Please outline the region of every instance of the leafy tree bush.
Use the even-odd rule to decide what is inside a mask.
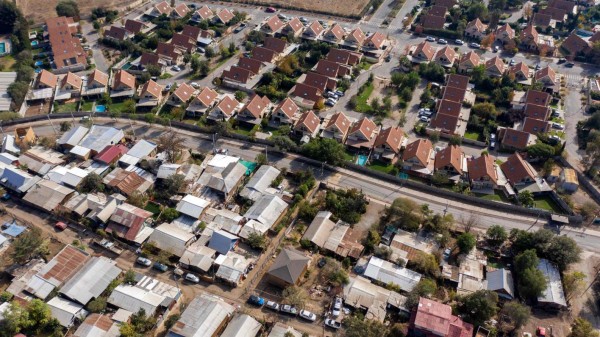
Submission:
[[[80,19],[80,14],[77,2],[73,0],[62,0],[57,4],[56,8],[56,12],[58,16],[61,16],[72,17],[75,22],[78,22]]]
[[[308,143],[303,146],[302,151],[305,155],[313,159],[327,163],[333,165],[341,166],[345,161],[345,150],[344,146],[340,143],[333,139],[324,138],[312,139],[309,143]]]
[[[267,244],[265,237],[259,233],[255,232],[253,232],[248,235],[247,241],[250,246],[251,247],[258,250],[262,250],[261,251],[265,249]]]
[[[486,232],[486,236],[487,240],[491,245],[496,247],[501,245],[503,242],[507,240],[508,236],[507,232],[506,231],[503,226],[498,225],[494,225],[490,227],[489,227]]]
[[[497,309],[498,296],[496,292],[485,290],[480,290],[459,298],[457,308],[465,320],[477,326],[482,325],[486,321],[493,317],[496,313]]]
[[[325,197],[326,208],[336,217],[347,223],[354,224],[360,220],[361,215],[365,213],[366,211],[367,200],[364,194],[358,190],[354,189],[344,190],[327,191],[326,198]]]
[[[464,254],[468,253],[474,248],[476,244],[476,240],[472,233],[465,232],[458,236],[456,242],[460,253],[464,253]]]

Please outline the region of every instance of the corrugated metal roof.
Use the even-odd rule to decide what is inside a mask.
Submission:
[[[145,310],[147,316],[153,315],[160,304],[164,301],[165,297],[144,289],[129,285],[119,285],[112,292],[108,299],[108,303],[120,308],[136,313],[141,309]]]
[[[545,275],[547,282],[546,288],[542,294],[542,295],[538,297],[538,302],[550,303],[555,304],[566,307],[567,305],[563,289],[562,284],[560,273],[557,267],[553,263],[548,260],[544,259],[539,259],[538,269]]]
[[[89,129],[83,126],[79,126],[72,128],[66,132],[61,136],[57,142],[60,145],[65,145],[76,146],[83,138],[87,133]]]
[[[9,111],[11,106],[12,99],[8,92],[8,87],[16,80],[17,76],[17,72],[2,72],[0,75],[0,111]]]
[[[392,283],[400,286],[403,291],[409,292],[417,285],[421,278],[421,274],[405,268],[396,265],[392,263],[373,256],[370,260],[364,273],[364,276],[384,283],[385,284]]]
[[[147,242],[153,242],[156,246],[158,248],[162,250],[166,250],[175,255],[182,256],[187,246],[195,237],[194,233],[188,232],[173,224],[163,223],[154,229]]]
[[[189,216],[198,220],[206,208],[210,205],[210,201],[191,195],[187,195],[178,203],[176,208],[178,212]]]
[[[101,295],[103,291],[107,288],[109,284],[121,274],[122,270],[116,266],[116,261],[111,260],[102,256],[100,257],[92,257],[78,273],[61,288],[60,293],[84,305],[86,305],[92,298],[96,298]]]
[[[234,312],[235,308],[219,297],[203,294],[193,299],[188,306],[179,319],[167,334],[167,337],[200,337],[213,336],[224,321],[228,319]]]
[[[139,141],[127,152],[127,155],[141,159],[144,157],[149,156],[157,147],[158,146],[154,143],[143,139]]]
[[[258,200],[262,195],[266,194],[266,190],[270,187],[270,185],[275,178],[280,174],[279,170],[272,166],[266,165],[262,165],[246,185],[239,193],[240,196],[254,201]]]
[[[202,242],[196,241],[185,250],[179,261],[184,264],[197,268],[203,271],[208,271],[214,261],[214,257],[216,254],[215,250],[206,246]]]
[[[47,303],[50,308],[53,317],[56,318],[63,327],[68,327],[72,326],[76,318],[81,319],[85,318],[88,313],[83,307],[83,306],[77,303],[59,297],[55,297],[48,301]]]
[[[290,332],[293,336],[294,337],[302,337],[302,333],[301,333],[290,326],[287,326],[280,322],[276,322],[268,336],[269,337],[285,337],[286,332]]]
[[[234,235],[221,230],[218,230],[213,233],[209,243],[208,247],[213,249],[222,254],[226,254],[234,247],[236,243],[239,238]]]
[[[510,297],[514,297],[514,285],[511,271],[506,269],[498,269],[487,273],[486,277],[487,279],[487,290],[496,291],[503,290],[507,292]]]
[[[53,181],[42,179],[30,189],[22,199],[41,208],[49,212],[53,211],[71,194],[75,192],[75,191],[67,187],[58,184]]]
[[[180,164],[166,163],[167,164],[162,164],[159,168],[157,174],[157,178],[161,179],[165,179],[171,176],[172,175],[177,174],[179,169],[181,166]]]
[[[122,130],[111,127],[95,125],[93,125],[86,136],[80,141],[79,146],[99,152],[107,146],[110,145],[119,143],[124,137],[124,134]]]
[[[224,259],[218,261],[219,267],[216,276],[232,283],[237,284],[241,279],[249,265],[251,261],[243,256],[231,251],[227,253]]]
[[[249,219],[253,219],[258,221],[270,227],[274,225],[277,220],[286,209],[288,204],[280,198],[276,196],[270,195],[263,195],[252,205],[244,215],[245,218]]]
[[[74,155],[82,157],[86,157],[90,154],[91,150],[88,148],[81,146],[77,145],[75,146],[69,150],[69,154],[70,153]]]
[[[236,315],[227,326],[227,327],[221,335],[221,337],[256,337],[262,326],[259,322],[252,317],[245,314]]]
[[[15,156],[9,153],[0,153],[0,162],[5,164],[9,165],[18,160],[19,159]]]
[[[270,226],[263,224],[262,223],[255,220],[250,220],[244,224],[240,231],[238,235],[243,238],[247,239],[250,235],[252,233],[257,233],[261,235],[263,235],[269,230]]]
[[[113,321],[109,316],[94,313],[87,317],[83,323],[82,323],[72,336],[76,337],[117,337],[120,335],[118,323]]]
[[[12,166],[7,166],[3,171],[0,177],[0,181],[2,185],[11,190],[23,193],[30,189],[35,183],[41,180],[41,177],[33,176]]]

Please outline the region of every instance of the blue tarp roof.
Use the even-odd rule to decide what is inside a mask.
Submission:
[[[2,232],[5,234],[13,237],[17,237],[18,236],[26,230],[26,227],[18,225],[14,222],[11,223],[6,223],[5,222],[4,227],[8,227]]]
[[[210,239],[208,247],[213,249],[221,254],[225,254],[234,248],[237,242],[238,237],[234,235],[221,230],[213,232],[211,239]]]

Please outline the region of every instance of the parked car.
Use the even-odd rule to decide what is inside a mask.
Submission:
[[[281,306],[277,303],[273,301],[267,301],[265,305],[266,308],[276,311],[279,311],[280,307]]]
[[[490,144],[489,148],[493,150],[495,149],[496,143],[495,141],[491,141]]]
[[[60,221],[58,222],[54,225],[54,228],[61,231],[66,229],[67,228],[67,224],[63,222]]]
[[[509,63],[510,66],[514,66],[516,63],[517,62],[513,59],[511,59]]]
[[[430,118],[429,118],[425,116],[421,116],[419,119],[421,122],[428,123],[430,122]]]
[[[338,97],[343,97],[345,94],[343,91],[337,90],[334,92]]]
[[[431,42],[435,42],[436,40],[434,37],[428,36],[426,37],[426,41]]]
[[[567,63],[566,62],[565,67],[570,68],[574,67],[574,63],[573,63],[569,62],[571,63]]]
[[[564,58],[559,58],[557,62],[559,64],[565,63],[567,60]]]
[[[263,306],[265,303],[265,299],[256,295],[251,295],[248,300],[247,302],[250,304],[257,306]]]
[[[390,62],[392,58],[393,57],[389,54],[385,57],[384,61],[385,59],[385,62]]]
[[[237,27],[233,30],[234,33],[238,33],[245,29],[245,25],[241,26],[243,25],[241,25]]]
[[[556,109],[552,109],[551,116],[552,117],[560,117],[560,111],[559,111]]]
[[[338,102],[335,99],[329,98],[325,101],[325,105],[329,106],[333,106]]]
[[[316,314],[306,310],[301,310],[299,314],[300,317],[304,319],[309,321],[314,322],[316,321]]]
[[[336,99],[336,101],[339,97],[335,94],[337,93],[330,91],[326,93],[326,96],[330,98]]]
[[[335,329],[339,329],[341,327],[341,323],[329,318],[325,320],[325,326]]]
[[[320,268],[324,267],[327,262],[327,260],[323,257],[319,259],[318,263],[318,267]]]
[[[303,23],[307,23],[310,21],[305,17],[300,17],[299,20]]]
[[[431,117],[433,114],[433,112],[429,111],[421,111],[423,112],[419,112],[419,117],[425,116],[426,117]]]
[[[188,281],[194,283],[199,283],[200,281],[200,279],[195,275],[191,273],[187,273],[184,278]]]
[[[479,48],[481,47],[480,44],[473,42],[472,41],[469,45],[469,47],[474,48]]]
[[[297,315],[298,311],[297,308],[294,307],[290,305],[282,305],[279,310],[280,310],[280,312],[291,315]]]
[[[267,7],[266,10],[266,12],[271,13],[277,12],[275,11],[277,10],[273,7]]]
[[[148,267],[152,264],[152,261],[146,258],[142,257],[138,257],[135,262],[143,266]]]
[[[159,262],[155,262],[153,265],[153,269],[160,271],[160,272],[164,272],[168,270],[168,266]]]
[[[494,46],[494,47],[493,51],[496,52],[500,51],[499,50],[499,46]]]
[[[495,133],[491,133],[490,135],[490,139],[493,140],[497,139],[496,138],[496,134]]]
[[[564,125],[559,123],[554,122],[553,124],[552,122],[552,128],[560,130],[564,130]]]
[[[178,66],[176,65],[172,67],[172,70],[177,72],[181,71],[181,68]]]
[[[172,88],[172,84],[170,83],[169,83],[164,87],[164,91],[168,91]]]
[[[464,43],[465,42],[459,39],[456,39],[455,42],[455,44],[459,45],[463,45]]]
[[[550,135],[549,137],[549,141],[554,144],[558,144],[560,141],[561,140],[559,136],[555,135]]]
[[[201,86],[196,82],[192,82],[190,85],[194,88],[198,88]]]
[[[286,15],[282,14],[278,14],[278,17],[282,20],[287,20],[288,18]]]
[[[340,314],[340,313],[342,306],[343,303],[341,298],[337,296],[336,296],[334,300],[332,314],[334,317],[338,317]]]
[[[197,53],[198,52],[202,54],[206,53],[205,52],[205,49],[201,47],[197,47],[196,51],[197,49]]]
[[[438,42],[439,44],[443,44],[444,45],[448,43],[445,39],[439,39]]]

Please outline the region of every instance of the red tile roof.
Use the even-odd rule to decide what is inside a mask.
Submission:
[[[162,2],[155,5],[154,8],[161,14],[167,15],[167,16],[171,14],[172,8],[167,1],[162,1]]]
[[[180,3],[172,10],[180,17],[184,17],[187,13],[191,12],[191,9],[184,3]]]
[[[343,29],[339,24],[335,23],[329,29],[325,34],[326,37],[333,40],[340,40],[344,37],[344,33],[345,33]]]
[[[258,74],[259,73],[262,66],[262,62],[258,60],[250,58],[245,57],[241,57],[238,62],[238,67],[246,69],[250,71],[254,74]]]
[[[159,42],[157,48],[156,52],[160,57],[164,57],[169,58],[174,61],[178,58],[181,53],[181,52],[175,45],[171,43]]]
[[[126,239],[131,241],[134,240],[144,224],[145,221],[152,216],[152,213],[129,204],[123,203],[117,207],[115,212],[110,219],[111,221],[107,227],[107,231],[112,232],[116,232]],[[137,175],[134,172],[129,172]]]
[[[502,138],[502,142],[501,142],[503,146],[510,147],[515,149],[522,150],[526,148],[529,144],[530,134],[526,132],[513,129],[505,129],[504,134]]]
[[[330,80],[328,77],[311,71],[307,73],[303,83],[314,87],[318,89],[323,92],[327,89],[335,89],[335,85],[336,85],[335,81]]]
[[[461,75],[455,74],[451,74],[447,76],[446,82],[446,86],[451,87],[453,87],[466,90],[468,88],[469,78],[468,76]]]
[[[351,52],[351,51],[332,48],[329,52],[326,58],[327,60],[341,64],[354,65],[360,62],[361,58],[362,58],[362,54],[355,52]]]
[[[233,98],[229,96],[225,96],[217,106],[220,111],[223,112],[226,116],[231,117],[235,111],[235,110],[240,103],[236,100]]]
[[[426,41],[422,41],[424,42],[419,43],[413,53],[413,57],[418,57],[426,60],[431,61],[435,55],[435,49],[431,44]]]
[[[316,102],[322,98],[322,91],[319,89],[313,86],[302,83],[296,83],[294,90],[293,95],[304,100],[312,102]]]
[[[293,102],[293,100],[288,97],[280,103],[277,107],[275,111],[280,111],[284,113],[289,119],[293,118],[298,111],[299,109],[297,105]]]
[[[472,180],[480,180],[487,177],[491,181],[495,184],[497,183],[497,174],[496,170],[494,166],[494,158],[491,156],[486,154],[477,158],[469,160],[467,163],[469,178]]]
[[[506,161],[500,165],[500,167],[510,183],[514,184],[519,183],[528,179],[530,181],[534,181],[537,174],[529,164],[517,153],[515,153],[508,157]]]
[[[79,39],[72,35],[77,31],[76,29],[76,24],[74,24],[72,18],[62,17],[57,17],[46,20],[46,24],[55,64],[58,70],[70,66],[79,65],[87,66],[86,54],[81,45]]]
[[[505,70],[505,65],[501,58],[497,56],[494,57],[486,61],[485,66],[486,70],[491,71],[493,71],[500,74],[503,74]]]
[[[38,83],[51,88],[54,88],[58,82],[58,77],[50,72],[44,69],[43,69],[38,76],[38,80],[37,78]]]
[[[278,53],[280,53],[284,52],[286,46],[286,42],[284,40],[276,38],[270,37],[266,37],[263,44],[263,47],[274,51]]]
[[[135,89],[135,77],[131,74],[124,70],[118,70],[113,81],[112,89],[114,90],[116,89],[121,90],[126,89]],[[124,87],[126,88],[121,88]]]
[[[177,97],[178,97],[180,101],[184,103],[188,101],[192,96],[194,91],[194,88],[186,83],[182,83],[182,84],[178,86],[176,90],[172,93]]]
[[[229,70],[225,70],[222,74],[222,78],[225,79],[236,82],[241,83],[247,83],[249,79],[253,74],[250,70],[236,66],[231,66]]]
[[[62,89],[67,84],[73,87],[78,89],[81,88],[83,82],[82,78],[75,74],[70,72],[68,72],[66,76],[63,77],[61,85]]]
[[[433,149],[433,146],[430,140],[426,139],[418,139],[407,145],[407,146],[403,153],[402,159],[405,161],[416,158],[422,166],[426,167],[428,164],[430,159],[430,155]]]
[[[444,17],[439,16],[430,14],[425,14],[427,15],[422,16],[421,23],[425,29],[435,29],[440,30],[444,28],[444,25],[446,21]]]
[[[271,102],[266,96],[261,97],[256,94],[248,101],[242,110],[247,112],[256,118],[261,118],[265,110]]]
[[[294,129],[298,130],[303,127],[308,130],[311,134],[316,132],[318,129],[320,125],[320,118],[311,110],[310,110],[303,113],[294,127]]]
[[[515,36],[515,32],[513,28],[507,23],[505,25],[501,26],[496,30],[496,34],[500,34],[505,32],[507,33],[509,38],[514,38]]]
[[[430,123],[430,126],[435,129],[438,129],[445,133],[454,134],[456,133],[456,130],[459,123],[459,117],[445,114],[441,113],[437,113]]]
[[[124,26],[126,30],[134,34],[135,34],[142,31],[145,25],[144,23],[136,20],[127,19],[125,22],[125,26]]]
[[[93,83],[95,82],[105,87],[108,83],[108,75],[102,72],[97,69],[95,69],[89,77],[88,80],[88,86]]]
[[[225,8],[223,8],[217,13],[217,17],[219,18],[221,22],[225,24],[229,22],[230,20],[234,18],[234,14],[232,12]]]
[[[272,62],[275,57],[276,53],[275,51],[266,48],[260,47],[255,47],[252,51],[252,58],[256,59],[263,62],[270,63]]]
[[[543,120],[547,120],[549,116],[550,112],[550,108],[534,104],[526,104],[525,106],[524,113],[525,117],[528,117]]]
[[[441,100],[438,108],[437,113],[457,117],[459,117],[461,112],[461,108],[462,104],[459,102],[452,101],[448,100]]]
[[[300,31],[304,28],[304,26],[300,20],[296,17],[293,18],[293,19],[288,22],[284,28],[284,31],[289,31],[295,33],[299,32]]]
[[[367,39],[366,43],[373,46],[378,49],[382,49],[381,48],[386,39],[385,35],[379,32],[375,32],[374,34],[370,35]]]
[[[218,93],[212,89],[208,87],[204,87],[200,93],[196,96],[196,99],[201,102],[204,106],[208,107],[212,105],[217,98],[218,97]]]
[[[313,36],[319,36],[324,30],[323,26],[317,21],[315,20],[308,26],[304,32],[304,34],[311,33],[312,33]]]
[[[174,33],[172,37],[171,44],[172,44],[181,48],[185,49],[188,53],[192,53],[196,47],[196,38],[191,37],[182,33]]]
[[[400,152],[400,148],[402,144],[402,141],[404,137],[404,133],[400,127],[396,126],[392,127],[389,127],[380,131],[376,138],[374,143],[374,147],[388,146],[391,150],[397,154]]]
[[[526,94],[525,99],[526,104],[534,104],[538,105],[547,106],[550,104],[551,97],[548,93],[540,91],[534,90],[528,90]]]
[[[363,135],[365,139],[371,139],[374,133],[377,129],[377,125],[370,119],[363,117],[358,121],[353,124],[350,130],[349,134],[359,133]]]
[[[466,63],[464,62],[470,61],[473,66],[476,66],[480,65],[481,61],[480,55],[473,51],[469,51],[468,53],[462,55],[459,62],[461,64]]]
[[[141,94],[143,96],[147,93],[156,98],[157,98],[161,97],[162,87],[162,86],[152,80],[147,81],[142,87]]]
[[[210,19],[210,18],[214,16],[214,15],[213,11],[207,6],[205,5],[196,11],[196,12],[198,16],[204,20]]]
[[[331,127],[335,126],[338,130],[340,132],[344,135],[346,135],[351,126],[350,120],[347,118],[343,112],[338,112],[331,116],[331,117],[326,127],[328,129]]]
[[[447,12],[447,8],[443,6],[437,5],[431,5],[428,10],[428,14],[431,15],[442,17],[445,17]]]
[[[538,81],[542,81],[542,80],[551,82],[555,85],[559,83],[557,83],[557,78],[556,73],[550,66],[546,66],[535,73],[535,80]]]
[[[583,39],[578,35],[574,32],[568,37],[563,42],[561,47],[568,51],[571,55],[575,56],[577,54],[581,52],[586,54],[590,49],[588,42]]]
[[[558,22],[562,22],[564,21],[566,16],[567,16],[567,12],[565,10],[557,8],[551,7],[548,7],[540,9],[539,10],[537,14],[546,15],[550,15],[552,19]]]
[[[509,68],[509,74],[511,74],[515,76],[515,77],[519,77],[528,78],[529,76],[529,68],[524,62],[520,62]]]
[[[156,53],[146,52],[142,54],[140,61],[140,65],[145,66],[149,65],[153,65],[157,66],[159,63],[160,58]]]
[[[334,62],[323,59],[322,59],[317,63],[315,71],[320,74],[328,77],[332,77],[333,78],[338,77],[338,73],[340,66],[340,65]]]
[[[280,29],[285,25],[278,17],[277,15],[274,15],[268,19],[265,23],[263,27],[267,27],[272,32],[276,32]]]
[[[523,124],[523,131],[533,134],[544,133],[548,131],[550,127],[549,123],[546,121],[538,119],[526,117]]]
[[[434,166],[436,170],[438,170],[447,167],[451,167],[460,174],[463,172],[462,167],[462,160],[464,155],[462,150],[459,146],[453,145],[449,145],[444,149],[436,153],[435,158],[435,162]]]
[[[362,45],[364,43],[365,37],[365,36],[361,29],[357,27],[351,31],[347,39],[351,37],[353,38],[358,45]]]
[[[475,27],[476,27],[476,30],[483,33],[486,29],[486,27],[479,18],[476,18],[468,23],[466,28]]]
[[[125,28],[121,27],[114,26],[110,26],[109,29],[105,30],[104,32],[104,36],[107,37],[122,41],[126,39],[128,32]]]
[[[442,89],[443,91],[442,100],[446,100],[454,102],[461,103],[463,102],[466,92],[466,90],[453,87],[446,86]]]
[[[448,46],[446,46],[437,51],[437,52],[435,56],[436,60],[440,60],[440,62],[442,57],[443,57],[448,61],[445,61],[453,64],[456,58],[456,53],[453,49]]]

